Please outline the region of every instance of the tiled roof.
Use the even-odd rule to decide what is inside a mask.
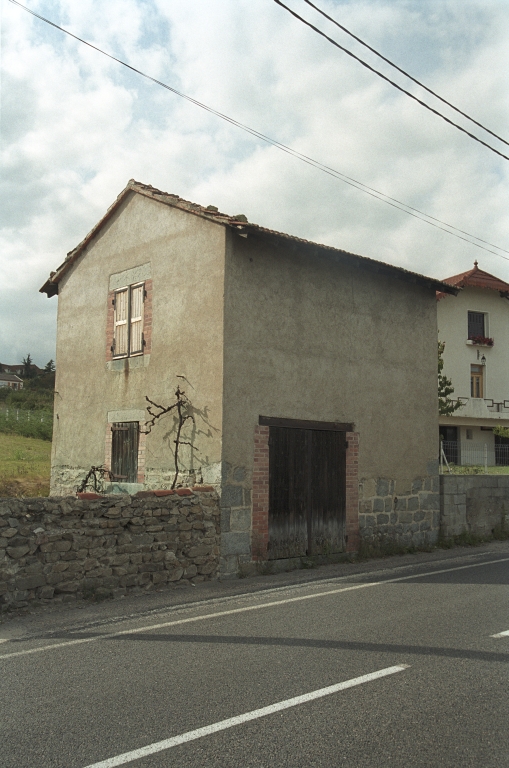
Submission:
[[[0,380],[2,381],[21,382],[22,380],[18,375],[0,372]]]
[[[475,261],[473,269],[467,271],[451,277],[445,278],[443,282],[459,288],[471,287],[475,287],[493,290],[503,293],[509,293],[509,284],[490,274],[478,268],[478,261]],[[437,292],[437,301],[446,295],[444,292]]]
[[[355,260],[358,266],[386,274],[395,278],[424,285],[436,291],[455,295],[459,292],[456,287],[402,268],[335,248],[269,229],[247,221],[246,217],[240,214],[232,216],[221,212],[213,206],[205,207],[181,198],[177,195],[163,192],[149,185],[143,184],[131,179],[128,184],[102,218],[75,249],[68,253],[65,260],[49,278],[39,291],[50,297],[58,293],[58,284],[64,275],[76,261],[101,228],[113,214],[128,193],[134,192],[159,202],[185,211],[189,213],[230,228],[242,235],[257,234],[274,240],[291,242],[306,249],[318,250],[339,255]]]

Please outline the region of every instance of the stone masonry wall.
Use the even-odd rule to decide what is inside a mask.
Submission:
[[[428,468],[429,476],[422,478],[415,478],[411,483],[409,488],[399,490],[396,481],[389,479],[365,480],[360,483],[359,508],[359,526],[361,540],[371,543],[380,544],[391,542],[407,546],[420,546],[433,544],[437,541],[440,529],[440,508],[438,462],[431,462]]]
[[[485,475],[442,475],[440,479],[441,501],[441,533],[447,539],[467,532],[482,536],[491,536],[495,529],[509,531],[509,476]]]
[[[24,607],[35,601],[71,601],[81,596],[116,596],[131,591],[147,590],[161,585],[205,581],[216,577],[219,563],[220,513],[217,493],[209,486],[191,489],[183,488],[172,491],[141,492],[135,496],[84,494],[88,498],[60,497],[21,499],[0,499],[0,609]]]
[[[237,576],[239,564],[251,562],[251,538],[252,516],[251,509],[252,497],[251,490],[248,486],[251,482],[250,474],[244,467],[233,466],[224,461],[222,468],[221,509],[221,547],[220,572],[223,577]]]

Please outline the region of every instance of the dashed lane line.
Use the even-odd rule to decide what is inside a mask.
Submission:
[[[149,631],[191,623],[283,605],[373,587],[432,576],[509,561],[509,557],[484,562],[426,572],[383,580],[358,584],[277,600],[221,611],[154,624],[141,627],[106,633],[84,638],[79,638],[43,646],[0,654],[0,660],[31,655],[60,648],[75,646],[128,635],[133,635]]]
[[[496,638],[496,639],[509,636],[509,630],[495,634],[491,635],[492,638]]]
[[[411,665],[402,664],[383,669],[302,695],[281,701],[268,706],[217,722],[213,724],[187,732],[99,762],[86,766],[86,768],[113,768],[168,749],[230,728],[244,723],[270,715],[276,712],[291,708],[350,688],[403,671]]]

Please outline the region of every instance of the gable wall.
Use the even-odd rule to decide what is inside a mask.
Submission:
[[[224,277],[224,229],[195,216],[152,201],[133,192],[99,233],[60,284],[58,301],[57,370],[52,473],[52,492],[57,494],[72,491],[91,465],[103,464],[105,460],[105,442],[108,432],[108,413],[116,412],[113,420],[136,420],[145,414],[145,394],[164,405],[172,402],[178,374],[187,377],[184,387],[197,409],[195,456],[183,447],[182,458],[189,471],[203,469],[205,482],[216,479],[220,460],[221,397],[222,393],[222,301]],[[125,360],[107,361],[106,345],[110,275],[148,265],[152,282],[152,321],[150,354]],[[146,487],[164,487],[172,481],[173,419],[167,415],[145,439]]]

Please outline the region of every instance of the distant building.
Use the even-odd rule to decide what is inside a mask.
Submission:
[[[14,374],[19,377],[23,379],[25,368],[24,364],[6,364],[0,363],[0,371],[1,371],[7,374]],[[40,375],[44,373],[44,369],[40,368],[36,365],[32,363],[31,366],[32,373],[36,375]]]
[[[0,387],[7,387],[16,390],[21,390],[23,387],[23,382],[21,378],[14,374],[1,372],[0,375]]]
[[[443,373],[451,379],[454,390],[453,398],[460,400],[464,405],[451,416],[440,416],[440,431],[448,460],[458,464],[483,464],[486,458],[489,465],[509,463],[509,440],[493,435],[493,427],[497,425],[509,427],[509,284],[479,268],[476,260],[472,269],[443,281],[462,290],[453,302],[445,293],[437,293],[437,310],[439,339],[445,342]]]

